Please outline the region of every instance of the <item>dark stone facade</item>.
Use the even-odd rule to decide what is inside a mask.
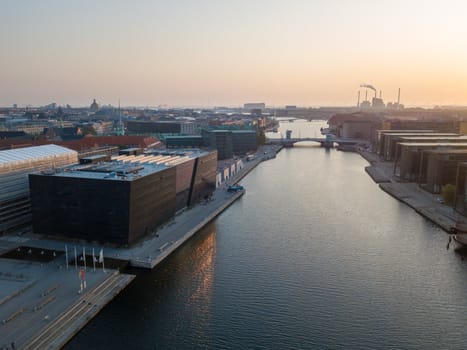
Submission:
[[[193,205],[197,201],[211,194],[216,188],[217,159],[217,152],[213,151],[203,156],[196,158],[195,169],[193,176],[191,187],[191,190],[189,198],[189,205]]]
[[[180,164],[176,165],[176,209],[179,210],[189,205],[189,197],[191,189],[191,184],[195,169],[196,159],[191,159],[191,160],[184,162]]]
[[[52,176],[35,174],[30,176],[30,185],[33,221],[33,230],[37,233],[84,239],[90,241],[111,242],[119,244],[133,243],[174,215],[175,211],[175,168],[169,168],[131,181],[121,180],[94,179],[79,177],[70,177]]]
[[[77,170],[61,173],[29,175],[33,224],[33,231],[36,233],[90,241],[109,242],[122,245],[134,243],[174,216],[175,212],[210,195],[216,187],[217,151],[212,151],[193,158],[174,166],[152,171],[151,166],[147,165],[140,173],[146,175],[133,175],[126,177],[117,175],[107,179],[105,174],[101,175]]]
[[[125,243],[130,240],[128,236],[129,224],[129,207],[130,181],[114,181],[41,175],[34,174],[29,176],[33,223],[33,229],[35,233],[63,236],[70,238],[79,238],[91,241]]]
[[[175,213],[176,206],[175,185],[175,168],[169,168],[153,174],[132,181],[130,195],[130,215],[129,238],[129,244],[141,238],[172,217]]]

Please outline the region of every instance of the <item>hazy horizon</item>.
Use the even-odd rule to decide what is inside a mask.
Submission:
[[[28,1],[2,0],[0,10],[4,14],[0,27],[2,58],[0,62],[0,106],[25,105],[41,106],[54,102],[60,105],[88,106],[94,97],[99,103],[117,105],[119,97],[126,106],[239,106],[249,102],[264,102],[269,106],[355,106],[359,89],[363,100],[366,90],[359,88],[361,82],[374,85],[386,103],[397,101],[397,90],[401,87],[401,103],[407,106],[467,105],[467,49],[462,46],[467,33],[464,17],[467,7],[462,1],[380,1],[358,0],[350,2],[335,0],[320,1],[292,0],[286,3],[282,1],[241,0],[234,2],[224,0],[124,1],[60,1],[56,0]]]
[[[243,108],[243,103],[235,105],[186,105],[182,104],[172,105],[121,105],[120,109],[199,109],[239,109]],[[292,106],[298,108],[313,109],[328,108],[345,109],[358,108],[354,105],[268,105],[266,102],[265,109],[284,109],[288,106]],[[52,100],[47,103],[34,105],[30,104],[15,104],[17,109],[32,108],[43,108],[53,103],[56,103],[56,108],[61,107],[66,108],[67,104],[73,109],[89,108],[92,100],[88,104],[76,105],[72,105],[65,103],[60,104]],[[404,109],[420,108],[423,109],[434,109],[438,108],[443,109],[467,109],[467,105],[427,105],[426,106],[420,105],[404,105]],[[118,103],[104,103],[102,104],[96,100],[100,108],[118,108]],[[0,105],[0,108],[13,108],[13,105]],[[245,101],[245,103],[250,103],[263,102],[265,101]]]

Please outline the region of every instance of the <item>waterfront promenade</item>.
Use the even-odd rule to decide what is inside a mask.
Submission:
[[[163,260],[200,229],[208,223],[244,194],[244,190],[232,193],[227,191],[228,185],[237,183],[260,163],[265,160],[273,158],[283,146],[277,145],[261,146],[252,160],[243,162],[245,167],[227,180],[221,187],[216,189],[209,200],[204,200],[191,207],[184,210],[141,241],[129,247],[119,247],[109,246],[103,247],[97,243],[88,242],[78,243],[69,243],[69,247],[74,245],[80,249],[85,248],[89,254],[94,247],[94,252],[98,252],[103,248],[105,258],[110,258],[125,261],[131,266],[135,267],[151,269]],[[55,239],[49,239],[31,234],[26,236],[28,246],[46,249],[53,249],[63,251],[65,243]]]
[[[418,213],[437,225],[447,232],[449,232],[450,228],[455,227],[457,222],[467,222],[467,218],[459,214],[453,208],[441,203],[438,199],[442,196],[439,194],[433,194],[420,188],[416,183],[403,182],[393,174],[393,168],[394,164],[390,162],[381,161],[378,156],[370,152],[362,150],[358,153],[371,164],[365,169],[369,176],[377,183],[381,189],[412,208]]]

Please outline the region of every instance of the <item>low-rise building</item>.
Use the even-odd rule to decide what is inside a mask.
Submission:
[[[464,215],[467,215],[467,162],[460,162],[457,167],[456,184],[456,189],[455,204],[454,206],[455,210]]]
[[[458,134],[450,133],[392,133],[386,135],[384,148],[383,159],[387,161],[392,161],[399,155],[400,149],[399,144],[405,142],[406,139],[408,143],[412,142],[415,143],[420,143],[427,142],[425,143],[443,142],[443,140],[447,140],[444,142],[451,142],[448,137],[457,138],[460,136]],[[420,139],[411,139],[411,137],[420,137]],[[463,143],[467,140],[462,140]]]
[[[130,121],[126,121],[125,124],[128,132],[135,134],[173,134],[194,135],[198,132],[196,123],[192,122],[182,121],[147,121],[134,120]]]
[[[457,168],[460,162],[467,162],[467,150],[432,150],[430,151],[425,151],[422,156],[426,161],[426,167],[423,164],[424,162],[422,158],[421,172],[419,176],[419,181],[425,189],[432,193],[440,193],[443,186],[449,184],[456,185]],[[425,167],[427,171],[422,171]]]
[[[63,166],[78,163],[78,152],[56,145],[45,145],[43,146],[21,148],[10,150],[0,151],[0,234],[13,230],[23,225],[30,224],[31,218],[30,191],[28,177],[30,173],[38,171],[45,171],[54,172]]]
[[[422,157],[423,151],[434,150],[453,150],[458,149],[463,150],[467,150],[467,142],[463,143],[451,143],[441,142],[435,143],[400,143],[401,152],[400,157],[396,157],[394,164],[394,174],[404,180],[413,182],[418,180],[421,172],[422,174],[426,163],[422,163],[423,158]]]
[[[392,134],[399,134],[408,136],[413,134],[415,135],[423,133],[434,132],[431,130],[387,130],[376,130],[373,137],[373,150],[379,155],[384,158],[386,153],[387,143],[386,139]]]

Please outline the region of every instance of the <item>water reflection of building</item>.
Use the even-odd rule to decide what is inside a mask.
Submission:
[[[214,223],[205,228],[201,233],[199,242],[197,241],[193,251],[193,269],[192,274],[195,278],[191,281],[197,281],[194,285],[194,290],[190,298],[192,300],[203,300],[203,305],[210,305],[212,296],[213,279],[214,271],[214,263],[216,252],[216,227]]]

